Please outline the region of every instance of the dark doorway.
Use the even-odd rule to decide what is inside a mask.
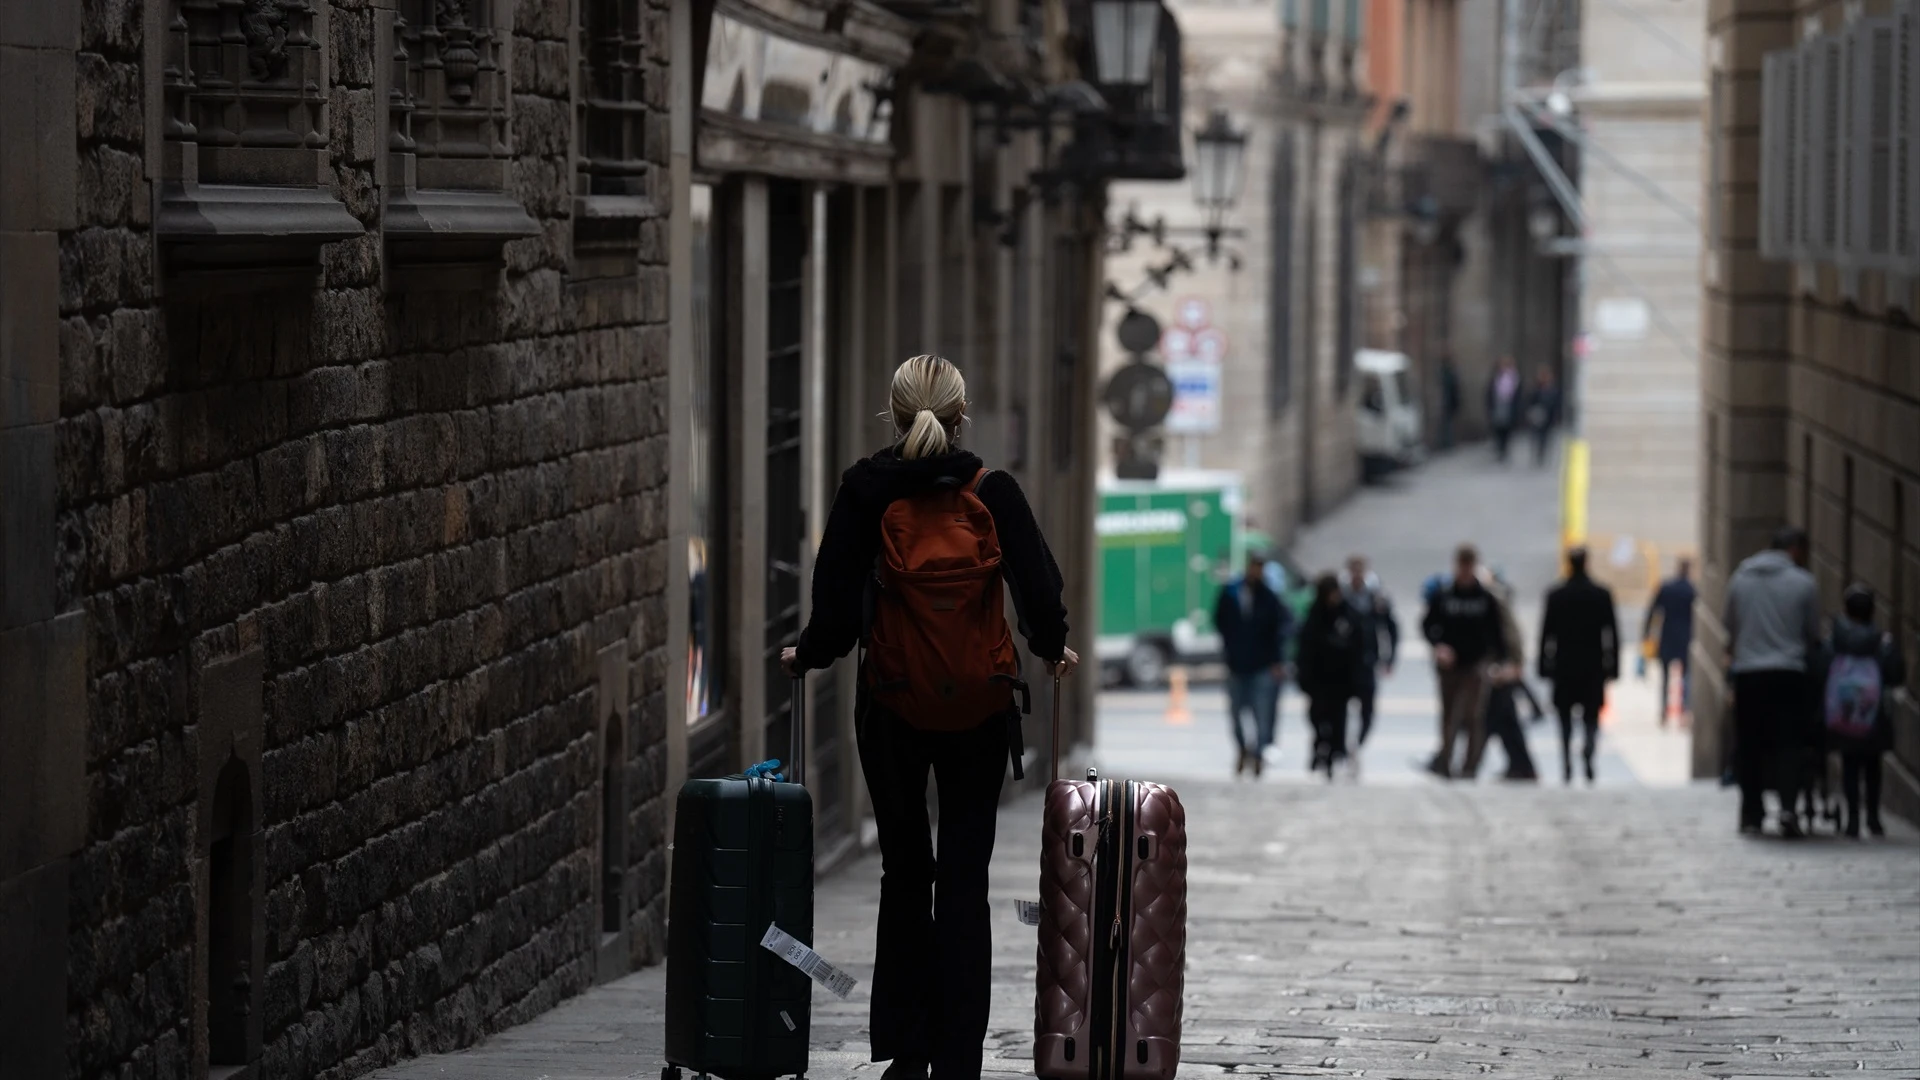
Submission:
[[[253,875],[254,813],[246,768],[238,758],[230,758],[220,772],[215,790],[207,855],[208,895],[203,933],[207,948],[207,1042],[210,1077],[229,1076],[249,1065],[250,1044],[249,1033],[253,997],[252,984],[259,974],[251,970],[253,951]]]
[[[804,279],[808,238],[805,186],[795,181],[768,182],[766,333],[767,429],[765,496],[767,569],[763,644],[766,696],[764,753],[784,760],[790,753],[792,716],[789,683],[778,662],[781,649],[796,640],[801,624],[803,546],[807,535],[802,503],[802,449],[804,388],[802,379]]]

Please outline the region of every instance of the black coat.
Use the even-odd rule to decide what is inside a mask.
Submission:
[[[1557,701],[1570,694],[1596,690],[1619,676],[1619,632],[1611,592],[1584,574],[1576,574],[1548,592],[1541,630],[1538,666],[1539,676],[1554,682]]]
[[[1296,658],[1297,682],[1303,692],[1313,698],[1355,696],[1369,675],[1365,638],[1370,621],[1345,600],[1329,606],[1316,603],[1309,611],[1300,628]]]
[[[945,485],[970,483],[983,462],[965,450],[910,461],[899,459],[890,447],[856,463],[844,472],[827,520],[812,575],[812,614],[796,645],[801,669],[824,669],[853,649],[865,629],[867,589],[881,545],[880,518],[894,499],[926,493]],[[1023,493],[1013,475],[995,469],[981,480],[975,493],[992,516],[1002,555],[1002,570],[1014,600],[1018,622],[1033,655],[1048,662],[1060,660],[1068,632],[1063,579]]]
[[[1492,593],[1477,582],[1465,586],[1449,581],[1434,594],[1422,622],[1424,636],[1432,644],[1449,646],[1454,652],[1456,669],[1464,670],[1489,659],[1504,660],[1507,655],[1499,603]]]
[[[1281,599],[1259,579],[1250,582],[1253,593],[1249,611],[1243,611],[1239,594],[1243,582],[1237,581],[1223,588],[1217,599],[1214,611],[1214,624],[1222,639],[1224,658],[1229,669],[1233,674],[1250,675],[1269,669],[1282,662],[1290,615]]]

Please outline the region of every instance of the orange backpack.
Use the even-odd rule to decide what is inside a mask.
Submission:
[[[1004,610],[1000,549],[992,516],[976,493],[988,470],[982,467],[969,484],[893,501],[882,515],[880,548],[864,669],[871,698],[915,727],[931,731],[965,731],[1012,707],[1019,666]]]

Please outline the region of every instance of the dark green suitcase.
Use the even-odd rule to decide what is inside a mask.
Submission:
[[[813,923],[813,807],[802,776],[805,733],[803,682],[795,679],[792,721],[793,747],[786,782],[755,774],[686,781],[678,795],[669,904],[664,1080],[677,1080],[682,1069],[727,1080],[769,1080],[782,1076],[804,1076],[808,1058],[811,982],[806,975],[760,944],[771,924],[811,946]]]

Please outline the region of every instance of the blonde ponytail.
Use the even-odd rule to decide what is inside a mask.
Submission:
[[[964,380],[957,368],[946,359],[929,354],[912,357],[897,368],[891,383],[889,414],[895,426],[900,457],[909,460],[944,454],[953,448],[966,405]]]

